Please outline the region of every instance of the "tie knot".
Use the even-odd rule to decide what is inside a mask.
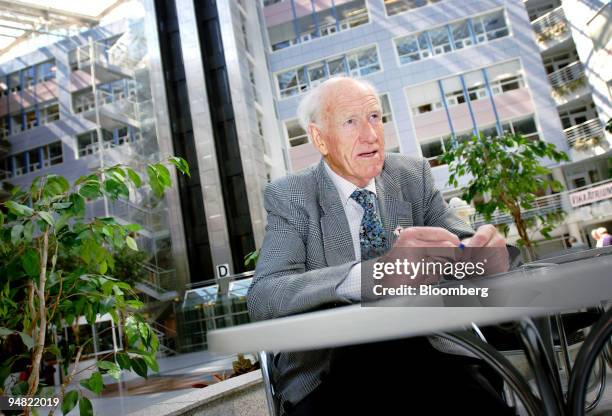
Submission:
[[[366,211],[375,211],[374,207],[375,197],[374,193],[368,190],[364,189],[357,189],[352,193],[350,197],[356,201]]]

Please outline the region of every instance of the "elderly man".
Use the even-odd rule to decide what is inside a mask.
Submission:
[[[249,312],[255,321],[350,304],[360,300],[360,261],[380,257],[396,247],[457,247],[461,240],[469,238],[466,244],[476,247],[505,247],[505,241],[492,226],[483,226],[476,232],[450,212],[434,184],[427,160],[385,152],[381,106],[375,89],[365,82],[338,76],[320,84],[304,97],[298,109],[301,123],[323,158],[318,165],[271,183],[265,190],[265,206],[268,213],[266,234],[248,297]],[[478,359],[442,353],[432,347],[427,337],[379,343],[360,346],[276,354],[271,375],[281,404],[281,414],[297,415],[364,412],[367,407],[377,414],[400,413],[412,407],[428,409],[427,414],[465,413],[470,414],[511,414],[499,396],[500,381]],[[397,225],[405,229],[398,237],[392,232]]]

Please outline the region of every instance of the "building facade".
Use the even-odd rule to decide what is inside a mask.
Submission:
[[[461,193],[447,185],[448,168],[436,160],[455,139],[475,134],[494,135],[509,131],[548,141],[571,156],[571,162],[561,166],[549,165],[568,190],[604,185],[610,177],[610,135],[602,128],[610,117],[610,4],[594,1],[557,1],[531,0],[524,2],[497,0],[470,1],[356,0],[350,1],[264,0],[264,18],[269,41],[268,53],[281,126],[289,150],[291,169],[296,172],[315,162],[319,156],[296,119],[296,109],[302,94],[329,77],[340,74],[364,78],[378,88],[383,106],[387,150],[420,155],[429,159],[437,185],[448,199]],[[584,216],[584,207],[578,215],[567,193],[543,199],[542,204],[554,204],[570,213],[568,222],[557,229],[558,243],[570,234],[584,241],[589,223],[572,221],[572,216]],[[603,208],[596,208],[593,220],[599,224],[609,221],[610,217],[599,218]],[[495,221],[511,223],[511,218],[502,216]],[[474,225],[481,224],[482,218],[474,217]]]

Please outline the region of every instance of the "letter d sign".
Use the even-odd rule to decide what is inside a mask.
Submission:
[[[229,276],[230,275],[230,271],[229,264],[219,264],[221,265],[216,265],[216,269],[217,279]]]

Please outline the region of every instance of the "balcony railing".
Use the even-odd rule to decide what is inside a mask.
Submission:
[[[563,34],[568,30],[568,24],[561,5],[559,7],[534,20],[532,24],[533,29],[539,42],[544,42],[550,39],[561,36]]]
[[[533,204],[534,208],[522,211],[521,215],[523,219],[554,212],[559,212],[565,209],[572,210],[569,198],[570,194],[612,182],[612,178],[596,183],[573,189],[559,193],[536,198]],[[508,213],[495,212],[490,221],[485,221],[483,214],[474,214],[471,218],[472,226],[475,228],[486,223],[493,224],[506,224],[514,222],[512,218]]]
[[[604,136],[603,126],[599,119],[592,119],[564,130],[569,146],[581,150],[586,146],[591,146],[599,143]]]
[[[580,61],[576,61],[548,75],[549,81],[554,90],[555,94],[561,96],[570,93],[574,91],[583,85],[585,85],[585,75],[583,66]]]

